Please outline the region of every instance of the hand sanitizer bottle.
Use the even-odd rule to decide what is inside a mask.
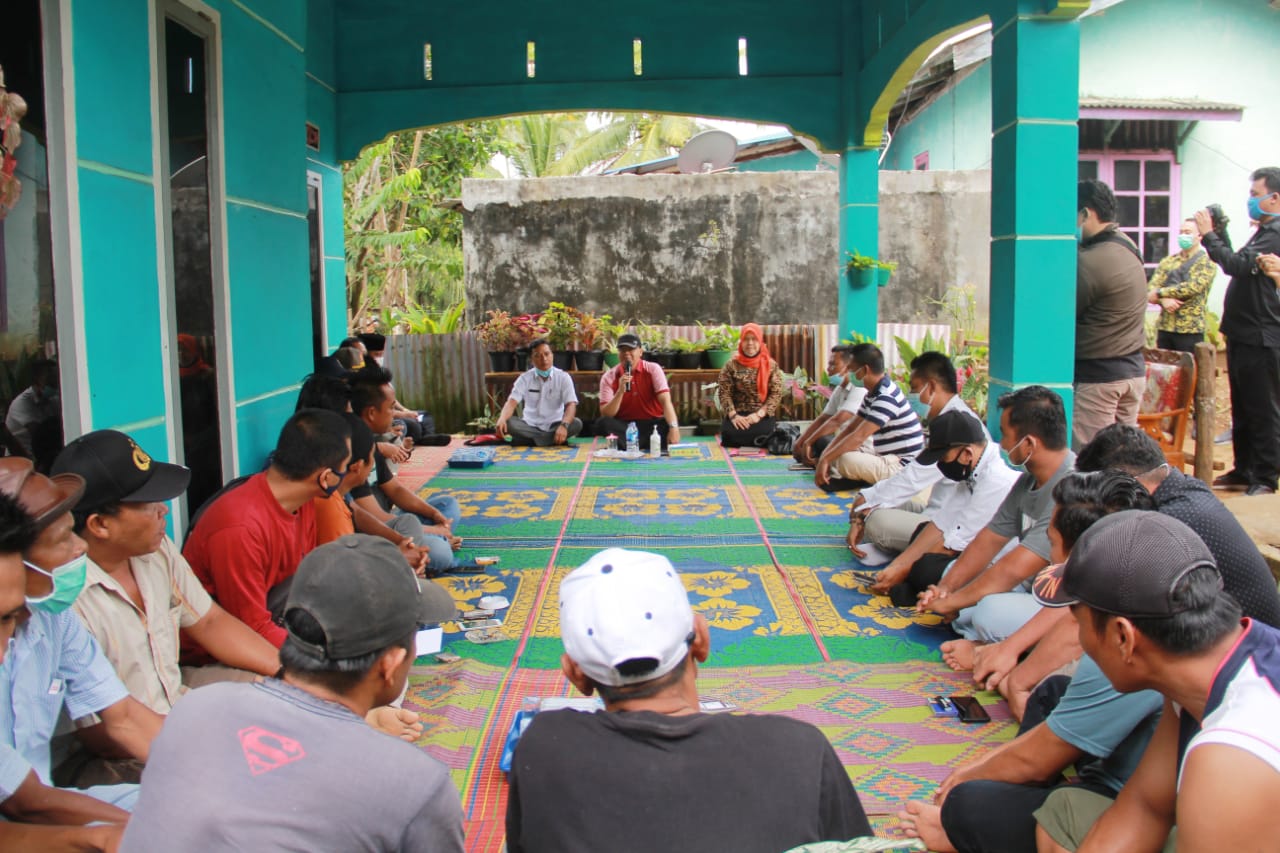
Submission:
[[[649,453],[650,457],[656,459],[661,457],[661,438],[658,427],[655,424],[650,440],[650,446]]]

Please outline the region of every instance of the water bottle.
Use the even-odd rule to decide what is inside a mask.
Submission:
[[[650,457],[656,459],[661,457],[661,437],[657,425],[655,425],[651,436],[649,453]]]
[[[626,439],[626,447],[627,453],[632,454],[638,453],[638,428],[634,422],[629,422],[625,435]]]

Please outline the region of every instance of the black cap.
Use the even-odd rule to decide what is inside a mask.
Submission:
[[[1033,581],[1033,595],[1042,604],[1053,608],[1082,603],[1097,610],[1126,617],[1159,618],[1172,616],[1188,608],[1173,603],[1173,588],[1192,570],[1205,567],[1218,570],[1213,556],[1201,539],[1184,523],[1162,513],[1137,510],[1126,510],[1109,515],[1096,522],[1081,535],[1065,563],[1044,569]]]
[[[377,333],[360,333],[357,337],[365,346],[367,351],[372,352],[381,352],[385,350],[386,339],[384,335]]]
[[[639,348],[642,346],[640,338],[636,335],[631,333],[627,333],[620,336],[617,341],[616,348],[620,350],[625,349],[630,349]]]
[[[79,475],[85,482],[84,492],[76,506],[81,509],[90,510],[116,503],[146,503],[172,500],[184,492],[189,484],[191,473],[189,468],[153,460],[126,434],[113,430],[97,430],[74,440],[61,451],[51,467],[54,474],[70,473]]]
[[[290,611],[301,610],[309,614],[323,630],[323,644],[316,644],[299,638],[290,631],[288,642],[319,659],[337,660],[354,658],[382,650],[404,639],[420,627],[453,619],[457,611],[449,591],[430,581],[419,581],[398,548],[385,538],[353,533],[316,548],[304,557],[292,581],[285,609],[286,630]]]
[[[975,416],[963,411],[949,411],[941,414],[929,424],[929,438],[926,450],[917,455],[916,460],[919,464],[928,466],[935,465],[951,448],[985,442],[986,436],[981,423]]]

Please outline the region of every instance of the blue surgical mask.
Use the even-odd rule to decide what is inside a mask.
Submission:
[[[828,376],[828,384],[832,387],[838,387],[843,384],[845,377],[843,374],[835,373]]]
[[[1082,225],[1078,225],[1076,229],[1076,239],[1078,244],[1084,243],[1084,238],[1083,229]]]
[[[1268,193],[1262,196],[1250,196],[1248,199],[1248,211],[1250,219],[1256,221],[1261,221],[1262,217],[1275,215],[1262,210],[1261,203],[1265,198],[1268,198],[1275,193]]]
[[[549,378],[551,374],[551,369],[543,370],[535,367],[535,372],[537,376],[544,379]]]
[[[1018,448],[1029,436],[1024,436],[1024,438],[1019,440],[1009,451],[1001,450],[1002,457],[1007,465],[1014,470],[1025,473],[1027,470],[1026,466],[1030,459],[1032,454],[1030,451],[1020,463],[1014,463],[1011,458],[1012,451]]]
[[[1181,250],[1185,251],[1191,249],[1195,244],[1195,239],[1192,235],[1180,234],[1178,237],[1178,244]]]
[[[29,608],[53,614],[60,613],[68,609],[76,599],[85,585],[87,569],[87,555],[83,554],[49,572],[24,560],[27,567],[52,579],[54,588],[47,595],[37,598],[27,597],[26,603]]]
[[[907,395],[907,400],[912,409],[921,420],[927,419],[931,407],[920,399],[920,394],[912,392]]]

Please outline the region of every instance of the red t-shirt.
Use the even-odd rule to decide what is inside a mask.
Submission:
[[[662,367],[653,362],[641,361],[633,369],[631,379],[631,390],[626,392],[615,417],[622,421],[655,419],[663,416],[663,408],[658,395],[670,390]],[[618,365],[601,377],[599,403],[603,405],[611,401],[623,384],[623,365]]]
[[[294,574],[302,557],[316,546],[316,523],[314,506],[310,500],[295,513],[289,513],[277,502],[268,485],[265,473],[260,473],[219,498],[204,512],[182,551],[195,574],[213,598],[226,610],[279,648],[284,642],[286,631],[274,622],[266,605],[268,590]],[[195,643],[184,643],[184,648],[199,650]]]

